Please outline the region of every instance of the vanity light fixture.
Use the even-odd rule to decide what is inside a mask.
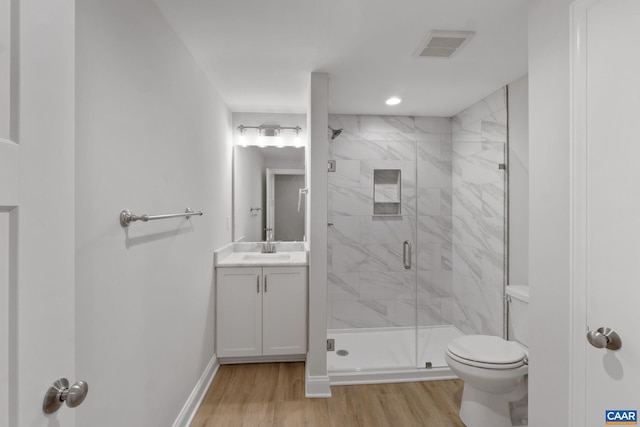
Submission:
[[[386,104],[391,106],[400,104],[402,102],[401,98],[400,98],[396,96],[392,96],[385,101]]]
[[[251,126],[239,125],[238,130],[239,134],[236,145],[246,146],[253,145],[257,145],[261,147],[272,146],[278,147],[291,146],[302,146],[300,134],[302,130],[300,126],[291,127],[287,127],[276,125],[269,125]],[[283,138],[289,130],[295,134],[291,142],[288,142],[289,138]],[[254,138],[249,138],[248,130],[253,130],[253,134]]]

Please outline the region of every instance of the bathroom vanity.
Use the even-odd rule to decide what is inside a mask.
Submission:
[[[276,243],[276,253],[261,253],[262,243],[233,243],[215,252],[214,257],[216,288],[216,352],[221,363],[232,363],[304,360],[307,352],[308,256],[303,243]]]

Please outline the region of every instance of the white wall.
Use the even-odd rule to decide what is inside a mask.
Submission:
[[[509,169],[509,277],[508,284],[513,285],[529,285],[529,168],[528,83],[528,79],[526,75],[508,85],[508,109],[509,157],[508,161]]]
[[[292,147],[279,148],[273,147],[267,147],[265,148],[259,148],[263,154],[264,158],[264,167],[272,169],[294,169],[305,170],[305,160],[304,149],[300,148]]]
[[[570,25],[569,6],[573,0],[531,0],[529,4],[529,51],[530,201],[530,321],[535,327],[532,331],[530,343],[529,408],[529,425],[534,427],[551,426],[568,426],[569,400],[569,331],[571,303],[569,289],[570,267],[569,248],[569,179],[570,173],[569,138],[569,88],[570,76],[569,69]]]
[[[231,214],[231,113],[151,0],[88,0],[77,2],[76,232],[77,376],[90,383],[90,396],[77,411],[78,426],[108,427],[117,425],[143,427],[171,426],[214,353],[214,300],[212,252],[231,240],[226,220]],[[117,221],[120,210],[126,208],[137,214],[159,214],[183,211],[187,207],[205,212],[203,217],[134,223],[125,231]]]

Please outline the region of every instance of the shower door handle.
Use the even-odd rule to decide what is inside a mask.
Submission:
[[[411,269],[411,260],[412,256],[411,251],[411,245],[409,241],[408,240],[403,242],[403,260],[404,268],[407,269]]]

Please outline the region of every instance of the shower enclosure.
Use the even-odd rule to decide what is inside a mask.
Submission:
[[[328,352],[328,368],[332,384],[358,382],[447,377],[450,373],[443,357],[447,342],[462,334],[479,333],[502,336],[505,276],[506,208],[506,168],[507,128],[506,89],[501,89],[451,118],[419,117],[334,115],[329,118],[330,127],[344,131],[330,143],[329,158],[336,161],[336,171],[329,173],[328,230],[328,338],[334,340],[334,351]]]

